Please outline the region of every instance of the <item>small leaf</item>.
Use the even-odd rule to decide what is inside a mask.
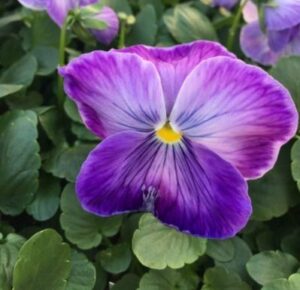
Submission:
[[[281,278],[288,278],[291,274],[295,272],[299,266],[299,264],[296,258],[289,254],[278,251],[265,251],[267,252],[262,252],[252,257],[247,264],[247,269],[251,277],[259,284],[264,285],[276,279]]]
[[[153,6],[148,4],[142,8],[139,14],[137,15],[136,22],[132,28],[130,33],[127,38],[127,42],[129,45],[138,44],[142,43],[148,45],[153,45],[155,42],[155,40],[158,28],[157,23],[157,19],[155,10]]]
[[[215,260],[219,261],[220,262],[227,262],[231,261],[234,257],[235,253],[234,244],[232,239],[228,239],[226,240],[208,240],[206,254],[208,255]]]
[[[73,185],[69,183],[66,187],[62,195],[61,201],[61,205],[62,213],[60,217],[60,222],[63,229],[68,240],[75,244],[82,249],[90,249],[99,245],[102,240],[102,236],[112,236],[116,234],[119,230],[122,220],[121,216],[117,216],[109,218],[103,218],[95,216],[84,211],[81,207],[78,200],[77,200]]]
[[[65,178],[67,180],[74,183],[79,172],[79,169],[89,153],[94,147],[93,145],[82,144],[84,145],[80,145],[73,147],[59,147],[52,151],[46,160],[44,164],[44,168],[46,172],[50,173],[57,177],[61,178]]]
[[[203,290],[251,290],[250,286],[246,283],[242,281],[238,275],[232,272],[229,272],[225,269],[221,267],[217,267],[213,268],[207,269],[204,275],[204,286],[200,289]]]
[[[263,290],[299,290],[300,288],[300,274],[297,273],[292,275],[287,279],[277,279],[265,285],[262,289]]]
[[[23,237],[13,233],[8,234],[6,238],[1,237],[2,234],[0,232],[0,289],[3,290],[11,290],[12,288],[12,275],[13,269],[17,259],[18,253],[23,244],[24,244],[25,240]]]
[[[12,111],[0,117],[0,198],[0,209],[4,214],[16,215],[21,213],[29,203],[37,189],[38,185],[38,171],[41,163],[39,155],[39,146],[37,142],[37,118],[34,112],[30,111]]]
[[[71,270],[67,283],[65,290],[92,290],[95,284],[96,280],[96,271],[94,266],[85,256],[85,255],[74,250],[73,250],[71,254]]]
[[[155,270],[151,270],[142,277],[138,290],[195,290],[198,283],[198,277],[193,273],[189,273],[177,271],[170,269],[164,269],[166,270],[159,271]]]
[[[57,233],[57,232],[51,229],[46,229],[34,235],[24,244],[19,253],[18,259],[14,269],[13,278],[13,290],[37,290],[46,289],[65,290],[67,279],[70,273],[71,269],[70,257],[71,257],[70,247],[66,244],[62,242],[62,238]]]
[[[27,213],[33,216],[34,219],[38,221],[45,221],[53,217],[57,211],[59,207],[60,197],[59,197],[61,190],[60,184],[60,180],[55,178],[50,175],[45,174],[41,176],[38,189],[34,199],[31,204],[27,208]]]
[[[19,60],[6,70],[3,73],[0,78],[0,83],[5,84],[13,84],[18,85],[29,86],[33,81],[35,75],[37,71],[38,66],[36,58],[31,55],[32,54],[27,54]]]
[[[300,259],[300,242],[299,244],[300,238],[300,229],[298,229],[284,237],[281,242],[281,247],[283,251],[288,253],[299,259]]]
[[[163,269],[167,267],[175,269],[181,268],[186,264],[190,264],[197,260],[197,258],[205,253],[206,247],[206,240],[190,236],[182,233],[172,228],[166,226],[161,223],[151,214],[144,214],[140,221],[139,228],[135,233],[133,237],[133,251],[141,263],[146,266],[153,269]]]
[[[114,274],[118,274],[123,272],[126,271],[130,264],[131,260],[131,253],[129,248],[127,244],[123,243],[125,244],[122,244],[114,245],[100,252],[97,256],[104,270],[105,270],[110,273]]]
[[[212,40],[216,40],[217,36],[213,26],[207,17],[203,13],[187,4],[181,5],[176,5],[173,11],[169,11],[164,17],[164,21],[173,37],[179,42],[182,43],[189,42],[200,39]]]
[[[22,85],[6,84],[0,84],[0,98],[5,97],[9,95],[13,94],[23,89],[24,86]]]
[[[297,140],[294,144],[291,151],[291,161],[292,159],[291,168],[293,178],[297,183],[298,188],[300,191],[300,140]],[[300,99],[300,96],[299,97]]]
[[[126,274],[118,281],[116,283],[112,288],[111,290],[135,290],[138,288],[139,284],[139,280],[140,280],[138,276],[134,274]]]

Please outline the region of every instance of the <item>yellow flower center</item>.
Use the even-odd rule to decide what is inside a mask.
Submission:
[[[171,126],[170,123],[166,123],[164,126],[156,131],[156,135],[159,139],[165,143],[170,144],[176,143],[180,141],[182,137],[182,135],[180,132],[176,132]]]

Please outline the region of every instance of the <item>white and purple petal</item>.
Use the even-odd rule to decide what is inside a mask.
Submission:
[[[241,61],[224,57],[217,57],[203,62],[193,70],[184,83],[182,87],[170,117],[173,126],[189,138],[205,146],[236,167],[246,179],[252,179],[259,178],[274,166],[281,146],[291,139],[295,135],[298,124],[298,114],[289,92],[279,83],[258,67],[248,65]]]
[[[255,4],[250,0],[248,0],[244,7],[242,13],[243,11],[243,17],[245,21],[245,22],[250,23],[255,22],[259,20],[258,10],[256,4]]]
[[[235,57],[232,53],[228,52],[224,47],[217,43],[206,41],[196,41],[191,43],[178,45],[171,47],[163,48],[151,47],[142,45],[132,46],[118,51],[136,54],[147,60],[153,62],[159,72],[163,87],[165,98],[166,100],[167,112],[170,113],[181,86],[188,74],[202,61],[206,59],[218,56],[222,56]]]
[[[184,232],[198,236],[212,238],[225,238],[233,236],[245,226],[251,213],[251,204],[247,192],[247,184],[236,169],[217,155],[199,144],[185,140],[174,145],[167,145],[158,140],[153,134],[146,134],[130,132],[123,132],[108,138],[92,151],[83,165],[79,174],[76,187],[79,199],[86,211],[102,216],[107,216],[134,211],[150,211],[163,222]]]
[[[241,48],[245,55],[255,61],[264,65],[271,65],[275,64],[282,55],[282,51],[276,52],[272,50],[269,44],[269,39],[267,34],[263,33],[258,22],[253,22],[245,25],[242,29],[240,35],[240,44]]]
[[[283,30],[294,26],[300,23],[300,0],[273,0],[274,3],[265,6],[265,17],[266,25],[267,29],[276,30]]]
[[[134,54],[122,53],[114,51],[109,52],[98,51],[86,54],[74,60],[60,71],[65,80],[65,90],[71,99],[75,101],[78,106],[82,119],[90,130],[100,137],[105,137],[120,132],[128,130],[141,131],[143,132],[151,130],[164,124],[166,120],[166,111],[161,83],[158,72],[153,64]]]
[[[47,7],[47,2],[50,0],[17,0],[25,7],[34,10],[45,10]]]
[[[118,33],[119,27],[119,19],[114,10],[107,6],[106,6],[101,9],[101,10],[95,17],[99,19],[100,20],[105,22],[107,26],[104,30],[97,30],[95,29],[91,30],[92,33],[98,41],[106,45],[108,45],[114,40]]]

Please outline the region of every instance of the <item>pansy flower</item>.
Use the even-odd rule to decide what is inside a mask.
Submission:
[[[244,227],[251,214],[251,204],[248,194],[246,179],[259,178],[274,166],[281,146],[295,134],[298,122],[295,106],[287,90],[260,68],[245,64],[216,42],[198,41],[168,48],[156,48],[140,45],[118,50],[90,52],[77,58],[59,70],[65,81],[65,91],[77,105],[83,121],[92,132],[104,140],[91,152],[82,166],[76,182],[76,191],[84,209],[101,217],[136,211],[149,211],[164,223],[186,233],[201,237],[218,238],[231,237]]]
[[[270,4],[263,4],[264,18],[264,23],[259,23],[258,11],[257,7],[253,2],[249,1],[246,4],[243,12],[245,20],[248,24],[243,27],[241,32],[240,39],[241,47],[246,56],[264,65],[272,65],[276,63],[280,57],[287,55],[300,55],[300,0],[275,0]],[[261,25],[265,26],[265,31],[262,30]]]
[[[99,0],[18,0],[22,5],[30,9],[37,10],[46,10],[49,15],[52,19],[58,26],[62,27],[64,23],[69,12],[73,10],[81,7],[85,7],[99,2]],[[114,11],[108,6],[104,6],[99,12],[94,14],[93,17],[105,23],[107,26],[104,30],[96,29],[90,29],[91,33],[95,36],[98,41],[107,45],[111,43],[113,39],[117,36],[119,27],[119,22],[118,17]]]

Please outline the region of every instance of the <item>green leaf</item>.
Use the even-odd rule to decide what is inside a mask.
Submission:
[[[10,66],[24,55],[24,51],[21,44],[21,39],[15,35],[13,35],[13,36],[9,38],[4,42],[2,44],[0,47],[0,64],[4,67],[6,68]]]
[[[246,269],[246,264],[249,260],[252,255],[252,253],[248,245],[245,241],[238,237],[234,237],[236,238],[231,239],[234,249],[234,256],[229,260],[225,261],[215,260],[215,264],[218,266],[221,266],[225,268],[230,272],[237,273],[243,280],[247,280],[248,279],[248,275]],[[228,251],[227,249],[223,249],[223,250]]]
[[[161,17],[163,13],[164,9],[164,5],[163,5],[161,0],[139,0],[139,5],[141,8],[141,9],[150,4],[151,5],[153,6],[156,12],[156,15],[159,17]]]
[[[80,168],[90,151],[95,147],[92,145],[83,144],[85,145],[80,145],[73,147],[59,147],[52,151],[50,155],[45,161],[44,166],[45,171],[52,174],[57,177],[61,178],[65,178],[67,180],[71,182],[75,182],[77,176]]]
[[[299,264],[296,258],[289,254],[278,251],[265,251],[267,252],[262,252],[252,257],[247,264],[247,268],[248,272],[253,279],[259,284],[264,285],[276,279],[281,278],[287,278],[293,273],[297,271]]]
[[[67,280],[71,270],[71,265],[70,260],[71,256],[70,247],[66,244],[62,242],[62,238],[57,233],[57,232],[51,229],[46,229],[36,234],[29,239],[20,250],[18,259],[14,269],[13,278],[13,290],[42,290],[40,289],[66,290]]]
[[[290,146],[286,145],[281,150],[276,164],[274,168],[259,180],[249,182],[249,192],[252,200],[253,208],[253,212],[252,219],[262,221],[270,220],[272,218],[281,216],[287,212],[290,206],[296,205],[299,201],[300,197],[294,182],[291,176],[290,163]]]
[[[82,121],[75,103],[69,99],[67,98],[64,104],[64,108],[66,113],[71,120],[78,123],[82,124]]]
[[[266,285],[261,289],[264,290],[299,290],[300,288],[300,274],[297,273],[292,275],[287,279],[278,279],[271,282]]]
[[[153,45],[155,42],[157,31],[158,30],[156,13],[154,7],[151,5],[147,5],[142,8],[142,9],[138,15],[137,14],[136,22],[132,28],[130,33],[127,38],[127,42],[129,45],[138,44],[142,43],[148,45]]]
[[[63,121],[60,113],[59,113],[57,108],[53,107],[49,107],[38,114],[39,121],[42,127],[46,133],[48,137],[55,145],[59,146],[65,143],[66,142],[64,133],[65,128],[61,125]]]
[[[283,251],[288,253],[299,259],[300,259],[300,242],[299,244],[300,238],[300,229],[298,229],[284,237],[281,242],[281,247]]]
[[[173,11],[167,13],[164,17],[164,21],[173,37],[179,42],[182,43],[189,42],[200,39],[212,40],[216,40],[217,36],[213,26],[207,17],[203,14],[198,9],[194,8],[186,4],[181,5],[177,5]]]
[[[300,110],[300,85],[299,81],[300,69],[300,56],[288,56],[290,57],[285,57],[280,59],[274,67],[270,70],[270,74],[279,81],[288,89],[294,100],[298,109],[299,112]]]
[[[29,86],[33,81],[35,75],[37,71],[38,66],[36,58],[31,55],[32,54],[27,54],[19,60],[6,70],[4,72],[1,76],[0,79],[0,83],[5,84],[13,84],[18,85]]]
[[[222,262],[227,262],[231,261],[234,257],[235,253],[234,243],[232,239],[229,239],[225,240],[208,240],[206,254],[208,255],[215,260]]]
[[[70,241],[75,244],[82,249],[90,249],[97,246],[101,243],[103,235],[109,237],[115,235],[119,230],[122,220],[121,216],[117,216],[109,218],[103,218],[95,216],[84,211],[81,207],[78,200],[77,200],[73,185],[69,183],[66,187],[62,195],[61,201],[61,205],[62,213],[60,219],[61,225],[65,232],[66,238]]]
[[[190,264],[197,260],[197,258],[205,253],[206,247],[206,240],[190,236],[182,233],[161,223],[151,214],[144,214],[140,220],[139,229],[135,231],[133,238],[133,251],[141,263],[146,266],[153,269],[163,269],[167,267],[175,269],[181,268],[186,264]]]
[[[61,190],[60,184],[60,180],[55,178],[50,175],[43,174],[45,175],[41,175],[38,189],[34,199],[31,204],[27,208],[27,213],[33,216],[34,219],[38,221],[45,221],[53,217],[57,211],[59,207],[60,197],[59,197]]]
[[[111,290],[135,290],[138,288],[139,284],[139,280],[140,280],[138,276],[134,274],[126,274],[118,281],[116,283],[112,288]]]
[[[55,71],[56,71],[58,64],[58,51],[56,48],[50,47],[40,46],[36,46],[32,51],[32,53],[36,59],[38,64],[37,75],[44,76],[45,76],[49,75]]]
[[[297,139],[297,140],[294,144],[291,151],[291,159],[292,161],[291,166],[291,170],[293,178],[297,183],[298,188],[300,191],[300,140]]]
[[[3,213],[11,215],[16,215],[22,212],[31,200],[38,187],[38,170],[40,167],[39,146],[37,142],[37,118],[34,112],[30,111],[12,111],[0,117],[0,198],[0,209]]]
[[[67,283],[65,290],[92,290],[95,284],[96,280],[96,271],[94,265],[87,259],[85,255],[74,250],[73,250],[71,254],[71,270]]]
[[[13,94],[23,89],[24,86],[22,85],[6,84],[0,84],[0,98],[5,97],[9,95]]]
[[[107,28],[107,23],[98,19],[99,18],[95,18],[89,17],[91,18],[87,18],[81,19],[81,23],[84,28],[88,29],[92,29],[103,30]]]
[[[238,275],[232,272],[229,272],[225,269],[221,267],[217,267],[213,268],[207,269],[204,275],[204,286],[200,289],[203,290],[251,290],[250,286],[246,283],[242,281]]]
[[[123,12],[127,14],[127,15],[131,15],[132,14],[132,10],[128,1],[129,0],[104,0],[105,4],[110,6],[111,7],[117,12]]]
[[[131,260],[131,252],[127,244],[123,243],[123,244],[114,245],[98,253],[97,258],[100,262],[104,270],[105,270],[110,273],[114,274],[118,274],[123,272],[127,270],[130,264]]]
[[[99,141],[99,137],[96,136],[89,131],[87,130],[85,126],[78,123],[73,122],[71,125],[71,129],[72,133],[76,135],[78,139],[84,140],[87,141]]]
[[[196,290],[198,282],[198,277],[192,273],[188,274],[170,269],[164,269],[166,270],[159,271],[155,270],[151,270],[142,277],[138,290]]]
[[[0,235],[0,289],[3,290],[11,290],[12,288],[12,276],[13,268],[15,264],[17,259],[18,253],[23,244],[24,244],[25,240],[23,237],[13,233],[8,234],[6,238],[1,238],[1,232]]]

